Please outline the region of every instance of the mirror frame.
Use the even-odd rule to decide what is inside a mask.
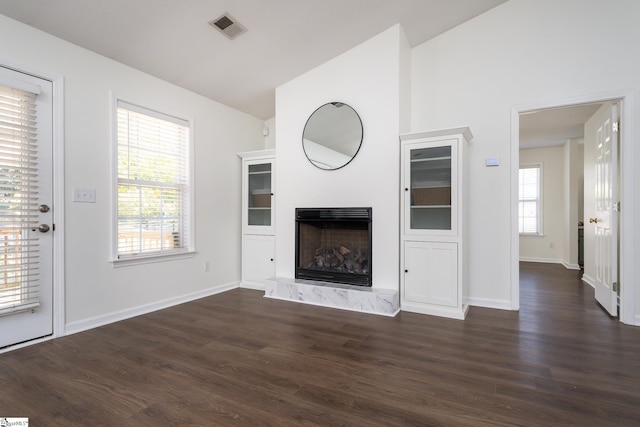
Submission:
[[[364,130],[362,120],[360,116],[355,109],[348,104],[338,101],[334,101],[332,102],[328,102],[315,109],[308,118],[305,123],[302,134],[302,147],[306,157],[309,161],[312,164],[319,169],[329,171],[341,169],[353,161],[359,152],[362,146],[364,138]],[[349,160],[339,166],[333,167],[321,167],[315,161],[310,158],[305,145],[305,134],[310,121],[311,121],[316,113],[323,108],[329,105],[337,106],[338,103],[343,107],[347,107],[354,113],[359,125],[359,132],[360,136],[357,148],[353,154],[349,155],[342,153],[346,156],[350,156]]]

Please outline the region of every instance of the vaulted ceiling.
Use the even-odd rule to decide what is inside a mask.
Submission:
[[[73,43],[242,111],[263,119],[271,118],[275,112],[275,88],[359,44],[398,23],[402,25],[411,46],[416,46],[506,1],[502,0],[186,0],[0,0],[0,13]],[[226,13],[248,30],[231,41],[208,23]]]

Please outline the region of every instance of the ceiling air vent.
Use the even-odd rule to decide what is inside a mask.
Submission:
[[[210,25],[217,29],[222,33],[228,38],[232,40],[241,34],[247,31],[245,28],[236,21],[228,14],[224,14],[218,18],[213,20],[209,22]]]

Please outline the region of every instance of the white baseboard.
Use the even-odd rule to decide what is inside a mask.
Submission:
[[[404,302],[399,310],[403,311],[448,318],[458,320],[464,320],[470,307],[466,304],[459,308],[446,307],[419,303],[415,304]]]
[[[234,282],[221,285],[195,292],[131,308],[69,323],[65,325],[65,330],[63,335],[69,335],[73,334],[119,321],[134,317],[177,305],[238,288],[239,282]]]
[[[512,310],[512,306],[511,301],[505,300],[499,300],[484,298],[470,297],[465,298],[467,304],[471,306],[481,307],[486,308],[508,310]]]
[[[243,281],[245,282],[240,282],[239,288],[240,286],[240,288],[256,290],[261,291],[265,291],[265,286],[263,283],[259,283],[247,281]]]
[[[583,273],[582,280],[593,288],[595,289],[595,280],[589,276]]]
[[[579,264],[573,264],[567,263],[563,261],[562,264],[566,269],[575,270],[580,270],[581,268]]]
[[[518,259],[522,262],[546,263],[563,264],[565,263],[560,259],[550,258],[525,257],[521,257]]]
[[[524,262],[543,263],[562,264],[566,269],[577,270],[581,270],[580,266],[577,264],[573,264],[566,262],[562,259],[548,258],[526,257],[520,257],[518,261]]]

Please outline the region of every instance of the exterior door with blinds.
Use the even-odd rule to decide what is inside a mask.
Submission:
[[[0,348],[53,334],[53,236],[52,111],[52,82],[0,67]]]

